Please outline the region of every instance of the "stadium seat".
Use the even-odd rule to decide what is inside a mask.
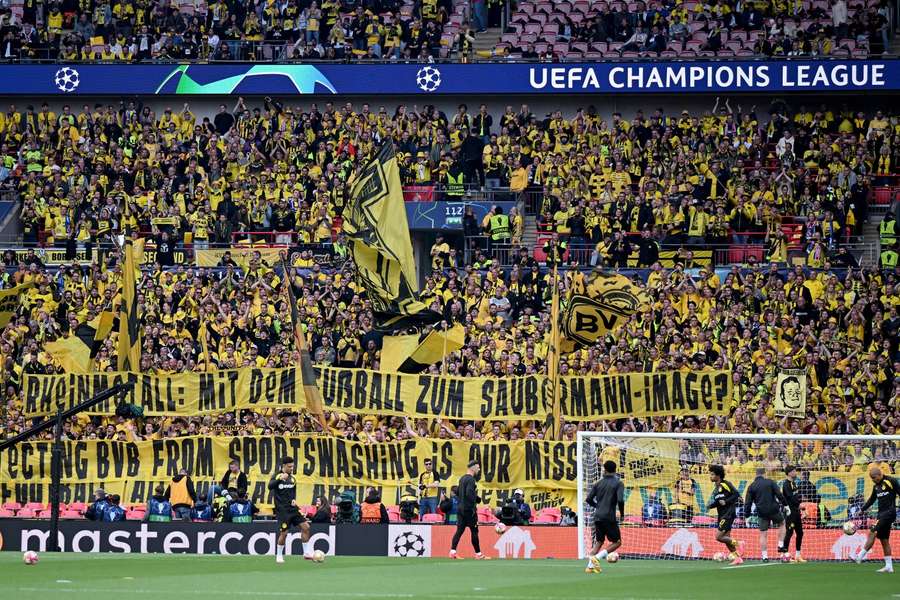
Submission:
[[[387,510],[390,522],[398,523],[401,522],[400,512],[398,508],[394,507],[388,507]]]
[[[549,507],[541,509],[536,513],[538,518],[542,516],[551,516],[555,517],[558,521],[561,517],[561,512],[560,508],[556,507]]]
[[[533,523],[537,525],[540,524],[554,524],[554,525],[559,523],[559,519],[552,515],[542,515],[534,519]]]
[[[26,504],[25,503],[24,508],[29,509],[33,511],[39,511],[44,509],[48,505],[38,502],[30,502]]]
[[[16,514],[14,511],[7,509],[0,508],[0,518],[12,518],[16,516]]]
[[[88,506],[85,502],[73,502],[68,505],[68,509],[82,512],[87,510]]]
[[[478,519],[479,523],[494,523],[499,522],[497,518],[489,507],[483,507],[478,510]]]
[[[60,514],[60,518],[71,519],[80,519],[84,518],[83,514],[76,510],[66,510]]]
[[[126,520],[132,520],[139,521],[143,519],[146,515],[146,511],[142,510],[131,510],[126,512]]]
[[[422,522],[424,523],[439,524],[443,523],[443,516],[435,513],[429,513],[422,516]]]
[[[893,194],[892,188],[888,187],[876,187],[874,190],[874,204],[879,205],[889,205],[891,202]]]
[[[690,522],[695,526],[710,527],[716,525],[716,518],[709,516],[702,515],[700,516],[694,516]]]
[[[0,504],[0,508],[7,510],[13,511],[17,511],[24,507],[18,502],[9,501],[11,502],[6,502],[1,505]]]
[[[627,525],[636,526],[643,525],[643,521],[641,517],[636,515],[631,515],[624,518],[623,523]]]
[[[17,512],[16,516],[20,518],[35,518],[35,510],[28,508],[22,508]]]

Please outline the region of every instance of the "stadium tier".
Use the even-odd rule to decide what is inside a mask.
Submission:
[[[266,570],[303,556],[324,574],[335,554],[349,567],[384,564],[352,557],[555,558],[575,575],[654,572],[742,578],[738,569],[769,564],[839,586],[837,560],[880,561],[889,574],[900,470],[900,61],[891,58],[896,7],[873,1],[726,2],[560,2],[472,0],[0,1],[0,276],[0,549],[20,550],[28,572],[0,580],[0,596],[31,598],[48,594],[41,565],[52,564],[55,584],[75,597],[166,589],[180,568],[162,560],[144,583],[94,573],[88,581],[46,551],[273,555]],[[497,584],[459,592],[493,599],[594,597],[586,584],[560,583],[538,566],[519,582],[500,566]],[[310,580],[297,594],[252,585],[264,570],[247,573],[247,595],[367,596],[348,582]],[[196,596],[221,596],[232,573],[211,557],[215,579],[186,572],[180,585]],[[437,597],[383,585],[372,577],[372,598]],[[662,581],[624,596],[683,597]],[[857,585],[884,598],[890,584]],[[847,578],[859,578],[865,567],[847,565]]]

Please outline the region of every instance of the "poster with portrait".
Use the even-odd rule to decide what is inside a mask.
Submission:
[[[799,418],[805,417],[806,413],[807,389],[807,376],[805,370],[799,369],[786,369],[779,372],[776,382],[775,405],[775,415]]]

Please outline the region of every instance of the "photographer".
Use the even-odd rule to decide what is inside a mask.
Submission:
[[[433,461],[429,457],[423,460],[425,470],[420,474],[418,487],[420,514],[423,515],[437,512],[440,494],[439,492],[440,484],[440,479],[433,469]]]
[[[154,494],[149,500],[146,514],[144,518],[145,522],[172,522],[172,505],[165,496],[165,489],[163,485],[159,483],[154,490]]]
[[[507,526],[522,525],[529,523],[531,516],[531,511],[530,507],[524,500],[524,492],[520,489],[516,489],[513,493],[512,497],[507,499],[495,513],[499,520]]]
[[[229,469],[223,476],[219,483],[211,485],[208,495],[208,503],[214,503],[215,495],[224,490],[234,489],[239,494],[248,490],[248,480],[246,474],[240,470],[238,461],[232,460],[229,464]]]

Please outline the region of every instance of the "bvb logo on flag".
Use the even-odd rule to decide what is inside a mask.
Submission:
[[[566,338],[582,345],[590,345],[625,323],[643,305],[649,302],[646,293],[623,275],[609,276],[595,272],[586,286],[578,284],[583,290],[572,297],[562,319],[563,332]]]

